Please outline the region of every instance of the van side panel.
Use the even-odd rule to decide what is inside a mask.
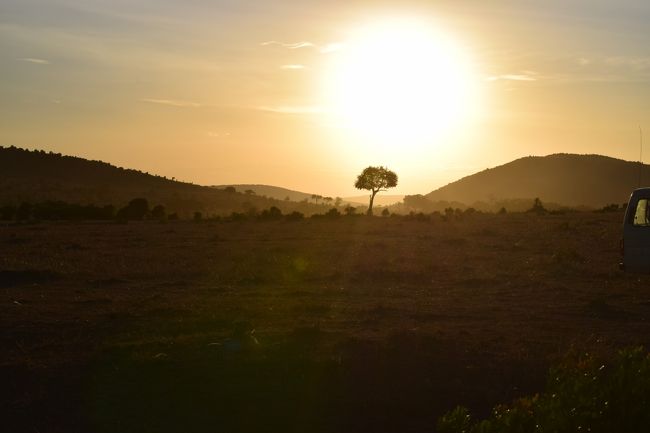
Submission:
[[[626,210],[623,228],[623,263],[625,271],[638,272],[650,272],[650,189],[635,190],[631,196]]]

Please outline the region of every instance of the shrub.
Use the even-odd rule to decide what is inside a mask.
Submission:
[[[607,213],[610,212],[615,212],[619,210],[619,206],[617,203],[613,203],[608,205],[607,205],[600,209],[595,212]]]
[[[474,421],[466,408],[458,407],[440,418],[438,422],[438,431],[444,433],[482,433],[559,432],[582,431],[596,433],[622,432],[631,433],[647,432],[650,425],[650,358],[645,350],[639,347],[626,349],[618,353],[610,365],[599,362],[591,356],[585,355],[550,370],[546,392],[519,399],[509,405],[496,406],[490,418],[482,421]]]
[[[32,216],[32,205],[29,203],[23,202],[18,208],[15,214],[15,218],[19,221],[26,220],[30,219]]]
[[[161,220],[165,219],[166,213],[165,207],[161,205],[158,205],[153,208],[151,212],[151,216],[152,218],[157,220]]]
[[[136,198],[131,200],[128,205],[118,211],[117,216],[118,220],[141,220],[145,218],[149,212],[149,205],[147,200],[143,198]]]
[[[540,199],[535,197],[533,205],[530,209],[527,210],[528,213],[534,213],[539,215],[546,214],[547,212]]]
[[[280,209],[274,206],[273,206],[267,210],[262,211],[262,212],[259,216],[260,221],[261,220],[278,220],[282,218],[282,213]]]
[[[294,211],[284,217],[288,221],[296,221],[304,219],[304,214],[300,212],[296,211]]]
[[[327,213],[326,211],[325,216],[329,218],[337,218],[341,216],[341,213],[336,208],[331,208]]]
[[[231,222],[232,221],[245,221],[247,218],[246,214],[237,212],[232,212],[229,218]]]

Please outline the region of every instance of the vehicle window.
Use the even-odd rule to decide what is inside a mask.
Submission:
[[[648,199],[640,199],[637,204],[634,216],[633,225],[638,226],[650,226],[649,216],[647,212],[648,203]]]

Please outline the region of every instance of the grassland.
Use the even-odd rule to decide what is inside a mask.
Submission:
[[[47,224],[0,225],[0,405],[5,432],[199,432],[279,431],[288,432],[433,432],[438,416],[460,404],[483,416],[494,405],[542,389],[548,367],[572,351],[591,351],[607,357],[623,346],[650,345],[650,290],[647,277],[624,274],[617,269],[622,214],[571,213],[564,215],[465,215],[461,220],[347,217],[301,221]]]

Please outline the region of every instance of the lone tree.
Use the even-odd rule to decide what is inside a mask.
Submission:
[[[354,186],[358,189],[371,190],[370,200],[367,214],[372,215],[373,202],[376,194],[381,191],[385,191],[389,188],[395,187],[397,185],[398,177],[396,173],[382,166],[378,167],[371,166],[364,169],[362,173],[357,178]]]

